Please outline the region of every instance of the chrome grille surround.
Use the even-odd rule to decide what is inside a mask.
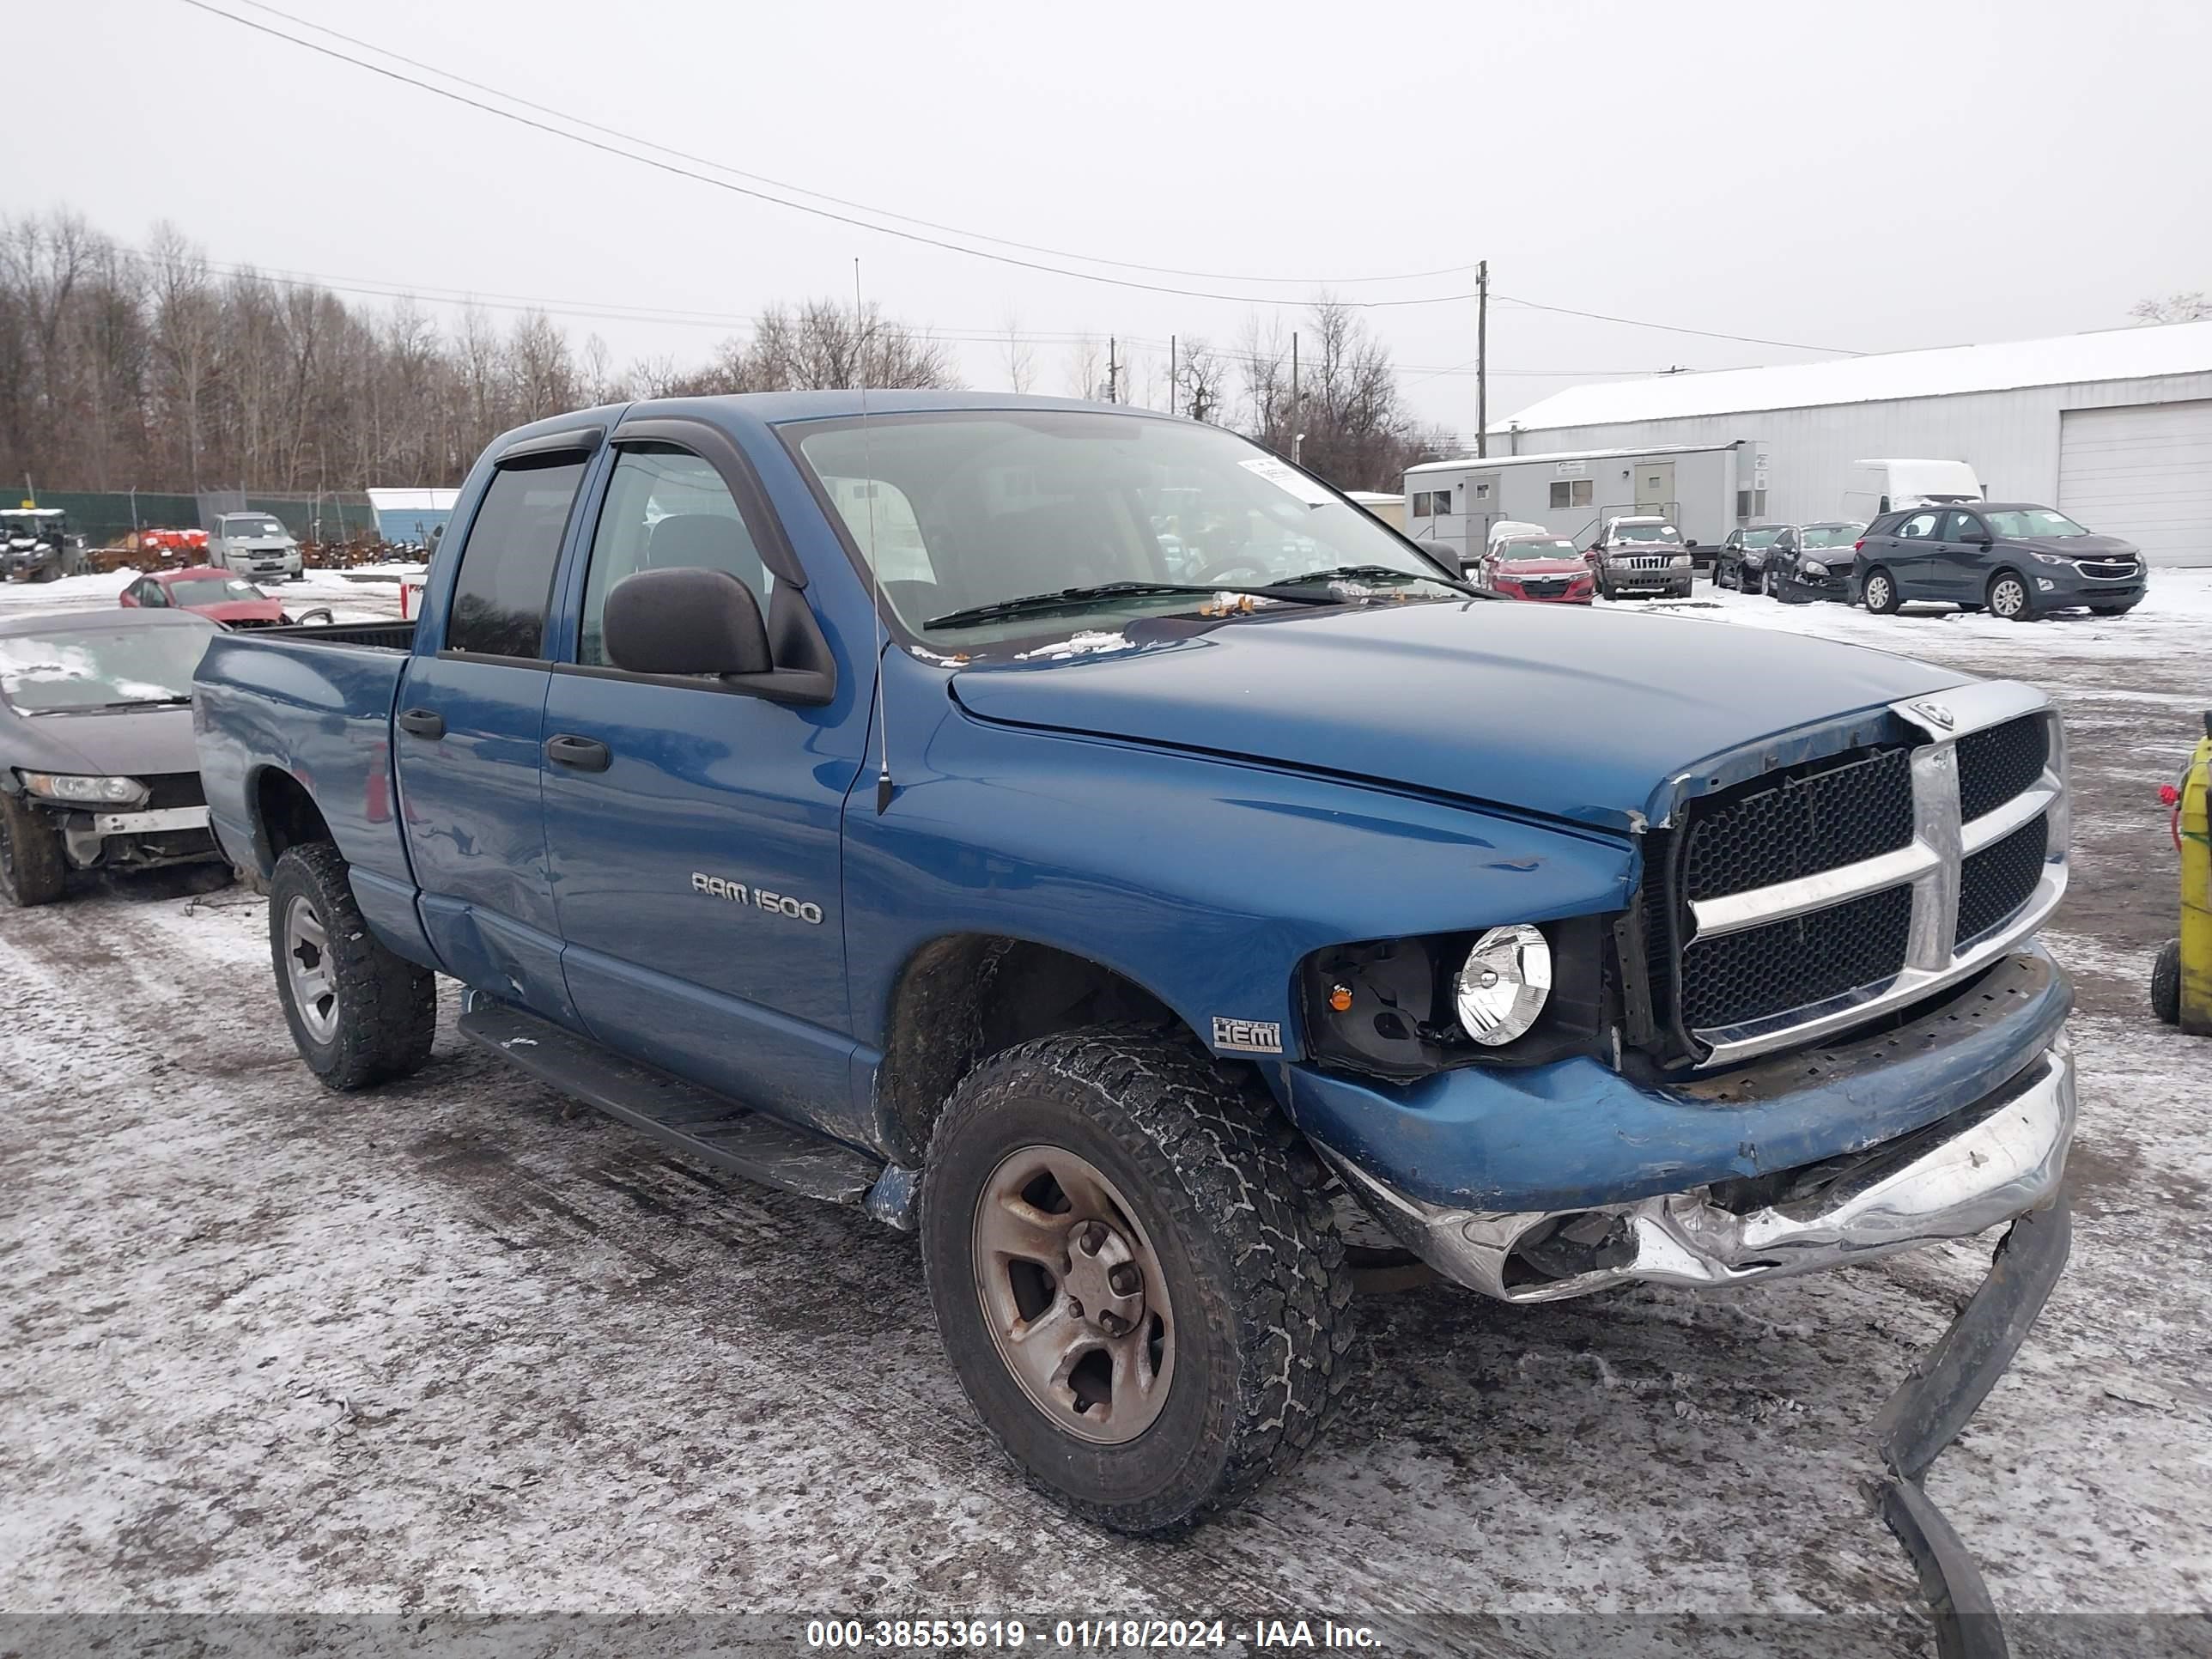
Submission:
[[[1892,714],[1928,739],[1910,751],[1915,833],[1907,846],[1805,877],[1687,903],[1692,942],[1825,910],[1905,884],[1911,889],[1911,914],[1904,963],[1894,976],[1828,1000],[1740,1024],[1691,1032],[1709,1051],[1698,1069],[1713,1069],[1826,1036],[1925,996],[1988,965],[2042,922],[2062,898],[2066,884],[2069,813],[2063,730],[2046,696],[2032,687],[2010,681],[1972,684],[1890,706]],[[2041,815],[2047,823],[2046,854],[2040,877],[2026,902],[2001,924],[1954,948],[1961,896],[1961,867],[1966,856],[1998,843]],[[2047,753],[2041,774],[2031,786],[1970,821],[1961,819],[1957,739],[2029,714],[2044,721]]]

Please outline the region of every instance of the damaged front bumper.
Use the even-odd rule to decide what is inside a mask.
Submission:
[[[1989,1097],[1923,1129],[1761,1182],[1729,1182],[1620,1204],[1562,1211],[1490,1212],[1434,1206],[1395,1190],[1336,1154],[1328,1154],[1349,1188],[1403,1244],[1449,1279],[1501,1300],[1534,1303],[1583,1296],[1626,1281],[1706,1286],[1810,1272],[1985,1231],[2046,1201],[2059,1190],[2076,1117],[2073,1061],[2062,1039]]]

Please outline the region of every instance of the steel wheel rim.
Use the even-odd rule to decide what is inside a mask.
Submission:
[[[1994,584],[1991,597],[1991,607],[2001,617],[2010,619],[2025,609],[2027,595],[2024,586],[2016,579],[2004,578]]]
[[[985,1323],[1004,1366],[1034,1405],[1065,1432],[1094,1444],[1122,1444],[1141,1436],[1158,1419],[1173,1382],[1174,1316],[1156,1251],[1118,1188],[1088,1160],[1062,1147],[1033,1144],[1008,1152],[992,1170],[976,1205],[971,1248],[975,1281]]]
[[[286,908],[283,927],[285,973],[295,1009],[310,1039],[319,1043],[329,1043],[336,1035],[339,1015],[338,997],[332,971],[327,931],[308,900],[303,896],[292,897]]]

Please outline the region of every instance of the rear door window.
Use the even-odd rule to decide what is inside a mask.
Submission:
[[[1898,527],[1895,532],[1900,538],[1919,540],[1935,539],[1937,525],[1942,514],[1933,511],[1915,514],[1906,518]]]
[[[445,646],[447,650],[496,657],[540,659],[555,568],[568,516],[586,463],[580,458],[565,454],[499,469],[466,536],[447,627]]]

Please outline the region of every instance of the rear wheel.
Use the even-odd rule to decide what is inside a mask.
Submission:
[[[59,832],[37,811],[15,796],[0,795],[0,900],[16,908],[33,908],[61,898],[65,886],[66,868]]]
[[[1865,609],[1875,614],[1889,615],[1897,612],[1900,601],[1894,580],[1885,568],[1877,567],[1867,574],[1863,586],[1862,595]]]
[[[1987,605],[1991,614],[2005,621],[2026,621],[2033,619],[2033,601],[2025,579],[2009,570],[2002,570],[1991,578],[1987,592]]]
[[[1170,1530],[1236,1502],[1314,1443],[1349,1375],[1351,1277],[1313,1183],[1297,1178],[1295,1134],[1265,1101],[1176,1038],[1108,1030],[1040,1039],[990,1059],[958,1085],[933,1138],[921,1226],[926,1277],[952,1367],[988,1430],[1031,1481],[1079,1515],[1126,1531]]]
[[[334,1091],[350,1091],[410,1075],[427,1062],[434,1033],[437,1006],[434,974],[392,953],[370,934],[354,899],[345,862],[332,844],[316,842],[290,848],[278,860],[269,884],[271,954],[278,992],[295,1045],[317,1079]]]

